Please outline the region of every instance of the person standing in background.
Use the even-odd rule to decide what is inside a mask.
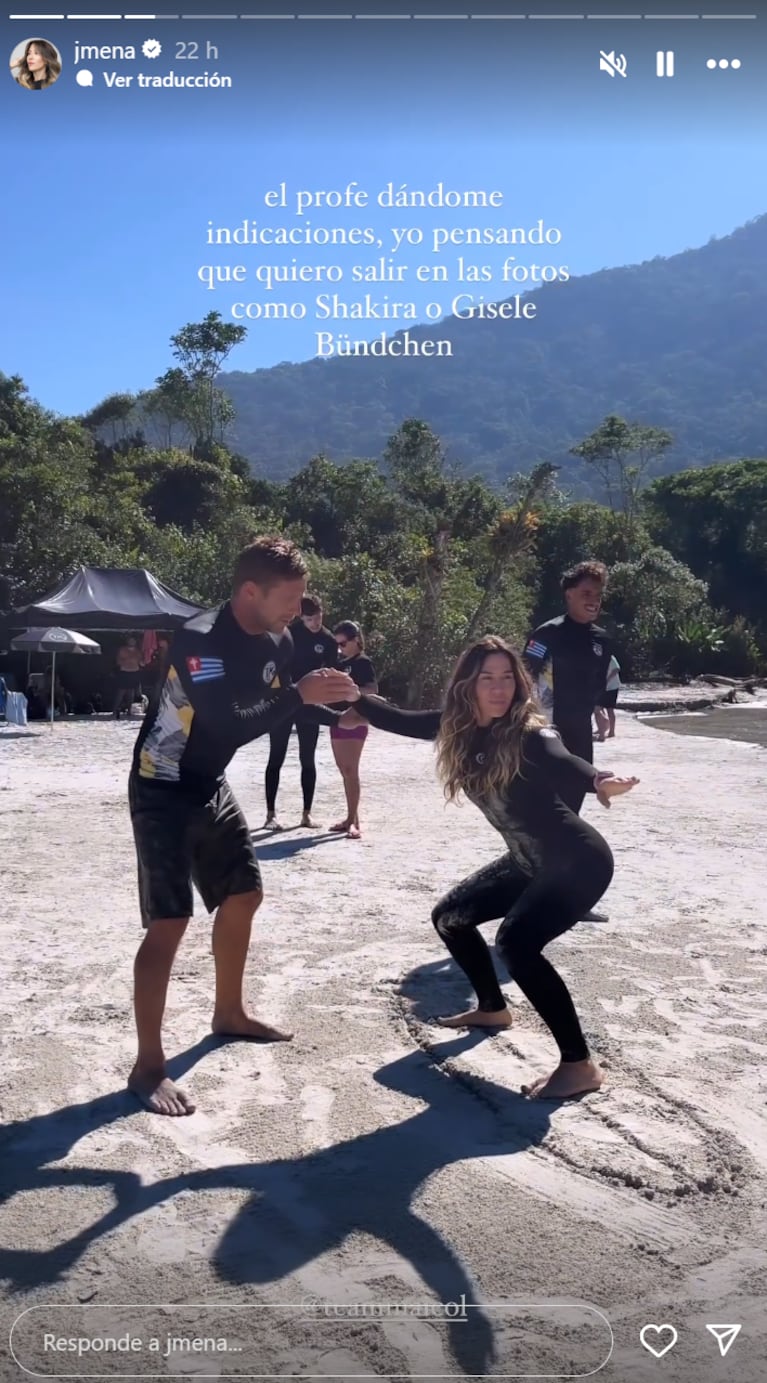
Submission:
[[[347,806],[346,816],[330,828],[331,832],[345,833],[349,839],[360,839],[359,805],[361,792],[359,765],[369,727],[364,724],[348,728],[332,724],[330,736],[335,759],[343,780]],[[364,653],[365,645],[363,633],[359,624],[346,619],[335,626],[334,633],[341,659],[339,669],[348,674],[363,694],[377,694],[376,674],[372,662]]]
[[[316,825],[311,816],[317,778],[315,757],[320,725],[299,712],[295,718],[277,725],[270,733],[270,751],[265,776],[266,814],[265,829],[282,830],[276,816],[276,802],[281,772],[294,723],[298,740],[303,801],[302,828],[311,828]],[[339,649],[333,634],[323,626],[323,609],[318,597],[306,594],[301,601],[301,615],[289,625],[294,648],[290,675],[296,684],[306,674],[321,668],[337,668],[339,661]]]
[[[606,683],[606,687],[601,704],[594,707],[598,730],[597,738],[599,742],[603,742],[607,738],[614,738],[616,722],[615,711],[621,686],[620,673],[620,666],[616,657],[612,655],[609,661]]]
[[[52,702],[55,710],[63,717],[73,713],[73,699],[68,691],[64,687],[59,674],[57,672],[54,683],[53,676],[53,664],[46,668],[44,676],[44,690],[46,705],[46,716],[50,715]]]
[[[127,637],[119,648],[116,657],[116,691],[113,706],[113,717],[118,720],[124,709],[129,718],[133,702],[141,693],[141,673],[142,659],[141,650],[135,637]]]
[[[573,755],[592,765],[593,761],[592,715],[596,706],[603,704],[612,649],[611,642],[605,630],[597,625],[607,583],[607,567],[601,562],[590,560],[579,563],[563,575],[560,582],[567,612],[540,625],[531,633],[524,650],[524,662],[531,676],[540,708],[558,732],[566,749]],[[581,784],[577,780],[563,789],[563,801],[576,813],[580,812],[586,794]],[[583,920],[607,921],[607,915],[591,911]]]
[[[593,763],[592,716],[595,706],[603,704],[612,647],[606,631],[596,625],[607,583],[607,568],[600,562],[586,560],[564,574],[561,581],[567,612],[538,626],[529,637],[524,650],[524,661],[532,678],[537,699],[542,711],[557,730],[568,752]],[[577,788],[566,803],[578,813],[582,805],[584,794]]]

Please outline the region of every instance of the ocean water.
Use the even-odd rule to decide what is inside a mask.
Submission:
[[[680,734],[712,737],[751,742],[767,749],[767,704],[763,701],[749,705],[741,705],[718,707],[706,712],[665,715],[650,715],[641,717],[643,724],[659,730]]]

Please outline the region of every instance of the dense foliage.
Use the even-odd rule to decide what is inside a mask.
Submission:
[[[141,401],[145,418],[164,410],[167,445],[149,445],[137,422],[137,399],[117,394],[80,419],[57,417],[29,398],[22,379],[0,376],[0,612],[46,595],[79,565],[147,567],[171,587],[204,605],[225,599],[236,553],[255,534],[279,530],[293,537],[309,555],[312,588],[323,598],[329,620],[360,619],[384,685],[392,695],[420,705],[438,695],[447,668],[467,639],[493,629],[519,644],[533,624],[560,611],[560,574],[578,560],[597,557],[612,570],[604,620],[617,638],[624,678],[660,672],[684,678],[706,669],[744,675],[762,668],[767,647],[767,459],[743,460],[686,471],[647,483],[654,462],[673,441],[667,430],[610,414],[571,451],[598,472],[611,504],[605,506],[563,494],[557,467],[543,462],[494,486],[449,464],[440,440],[423,421],[409,417],[390,436],[379,457],[338,464],[317,453],[287,483],[260,478],[220,440],[227,408],[216,383],[218,364],[235,343],[228,328],[213,314],[172,339],[178,364]]]

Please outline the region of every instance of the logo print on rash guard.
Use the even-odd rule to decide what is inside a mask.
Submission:
[[[191,656],[186,659],[187,669],[192,681],[198,683],[225,677],[224,664],[222,658]]]
[[[600,657],[603,655],[603,649],[601,644],[594,642],[592,646],[594,654]]]
[[[272,660],[266,664],[263,673],[263,682],[268,685],[272,683],[276,674],[276,665]]]
[[[323,644],[315,644],[314,648],[314,652],[318,654],[322,654],[324,650]]]

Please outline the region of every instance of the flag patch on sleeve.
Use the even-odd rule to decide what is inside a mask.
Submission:
[[[186,658],[186,665],[191,679],[195,684],[224,677],[225,673],[223,660],[218,658],[194,656]]]
[[[532,638],[528,644],[525,651],[529,655],[536,658],[544,658],[547,654],[547,647]]]

